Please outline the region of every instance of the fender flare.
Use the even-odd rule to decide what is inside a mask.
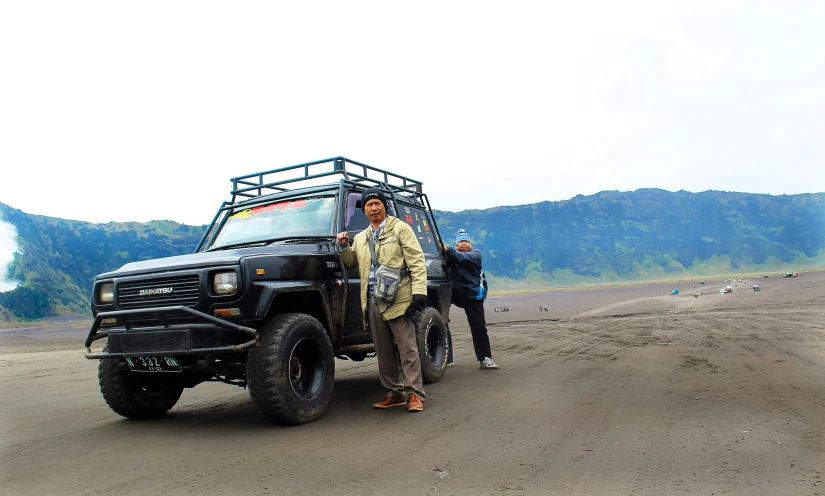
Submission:
[[[256,281],[252,283],[253,290],[260,291],[260,295],[255,310],[255,316],[261,318],[265,317],[269,312],[274,299],[280,294],[284,293],[301,292],[317,292],[320,296],[325,322],[321,322],[329,331],[334,329],[331,312],[324,281]]]

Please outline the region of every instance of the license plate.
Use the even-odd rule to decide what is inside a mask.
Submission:
[[[126,357],[125,360],[130,369],[135,372],[181,372],[181,368],[175,357],[151,356],[136,356],[134,357]]]

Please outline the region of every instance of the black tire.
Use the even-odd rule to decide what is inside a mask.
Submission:
[[[261,414],[271,421],[282,424],[303,424],[317,419],[328,405],[334,387],[334,356],[331,342],[324,328],[318,320],[306,314],[288,313],[274,316],[259,329],[258,345],[249,351],[247,362],[247,377],[250,396]]]
[[[449,352],[449,342],[446,327],[438,310],[432,307],[427,307],[414,315],[414,320],[423,380],[424,384],[429,384],[437,382],[442,378],[447,367]]]
[[[183,387],[176,384],[178,377],[170,374],[149,373],[143,378],[131,372],[120,367],[121,359],[114,358],[100,360],[98,371],[99,386],[102,394],[109,407],[116,413],[124,417],[137,420],[153,418],[162,416],[174,406],[179,399],[183,391]]]

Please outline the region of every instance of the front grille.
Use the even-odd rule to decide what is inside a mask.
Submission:
[[[199,279],[198,275],[183,276],[160,278],[148,280],[124,282],[118,283],[117,296],[118,307],[123,310],[158,307],[181,306],[195,307],[198,303],[199,297]],[[155,290],[164,288],[172,288],[172,292],[140,295],[141,290]]]

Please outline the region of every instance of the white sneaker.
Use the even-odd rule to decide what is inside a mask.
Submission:
[[[500,367],[493,360],[493,359],[489,357],[485,357],[483,361],[480,362],[480,368],[483,369],[497,369]]]

